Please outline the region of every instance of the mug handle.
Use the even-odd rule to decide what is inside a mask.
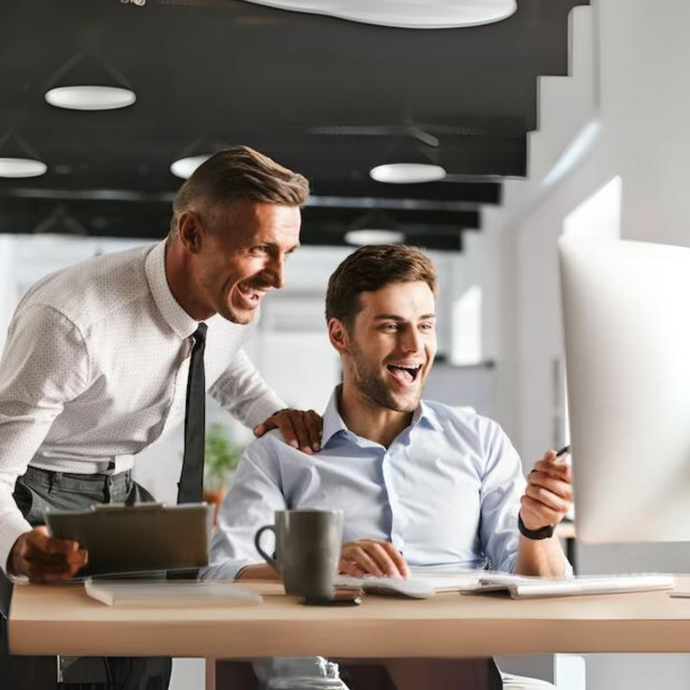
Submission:
[[[257,550],[264,560],[277,572],[279,572],[278,565],[275,559],[267,554],[261,547],[260,542],[263,533],[267,530],[271,531],[276,535],[275,525],[267,525],[260,528],[256,533],[254,542]]]

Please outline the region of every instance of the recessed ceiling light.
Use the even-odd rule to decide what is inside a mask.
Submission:
[[[45,100],[52,106],[68,109],[90,111],[99,110],[112,110],[126,107],[133,104],[136,100],[136,94],[129,89],[112,86],[98,86],[82,85],[80,86],[64,86],[51,89],[45,95]]]
[[[288,10],[329,15],[348,20],[393,27],[417,29],[452,28],[473,26],[491,23],[503,20],[513,14],[517,8],[516,0],[407,0],[403,2],[393,2],[389,0],[247,0],[252,3]]]
[[[183,179],[187,179],[194,173],[197,168],[210,158],[212,154],[206,154],[202,155],[191,156],[179,159],[173,162],[170,167],[171,174]]]
[[[392,163],[374,167],[370,172],[371,178],[379,182],[394,184],[407,184],[422,183],[443,180],[446,176],[446,172],[444,168],[438,165],[422,163]]]
[[[360,246],[366,245],[385,244],[399,244],[403,242],[405,238],[405,234],[399,231],[379,229],[361,229],[357,230],[352,230],[345,233],[344,238],[348,244]]]

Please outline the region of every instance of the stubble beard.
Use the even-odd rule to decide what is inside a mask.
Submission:
[[[422,395],[421,386],[417,389],[412,400],[408,401],[399,400],[391,390],[389,385],[381,378],[380,372],[363,363],[356,346],[351,344],[351,365],[354,387],[369,406],[382,408],[398,412],[410,413],[417,409]]]

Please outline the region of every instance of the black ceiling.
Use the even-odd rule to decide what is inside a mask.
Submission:
[[[370,206],[384,208],[408,235],[408,241],[433,248],[460,249],[462,229],[478,229],[480,204],[500,202],[500,178],[525,175],[526,133],[536,127],[536,76],[567,73],[567,13],[579,0],[518,0],[518,11],[505,22],[467,29],[419,31],[376,27],[319,16],[275,10],[236,0],[148,0],[144,7],[115,0],[23,0],[3,3],[0,12],[0,136],[11,127],[33,146],[50,168],[46,176],[19,180],[0,179],[0,232],[30,232],[55,228],[46,218],[68,218],[73,232],[126,237],[160,237],[168,230],[170,197],[181,181],[169,172],[169,165],[197,139],[216,147],[226,143],[246,143],[310,177],[316,204],[305,209],[303,240],[306,244],[341,244],[343,232]],[[64,111],[46,104],[42,95],[61,66],[84,48],[125,75],[139,97],[135,105],[115,112]],[[338,134],[344,126],[401,125],[408,120],[439,136],[440,147],[422,149],[457,178],[453,181],[395,187],[371,181],[367,171],[401,149],[415,146],[411,138],[394,133],[372,136]],[[328,134],[313,133],[317,127],[327,128]]]

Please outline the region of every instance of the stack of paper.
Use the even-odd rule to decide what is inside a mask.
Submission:
[[[149,580],[128,581],[124,580],[99,580],[88,579],[84,584],[87,595],[109,606],[115,606],[149,608],[186,606],[190,607],[209,606],[221,607],[228,606],[241,606],[261,604],[263,600],[261,596],[237,585],[222,581],[212,582]]]

